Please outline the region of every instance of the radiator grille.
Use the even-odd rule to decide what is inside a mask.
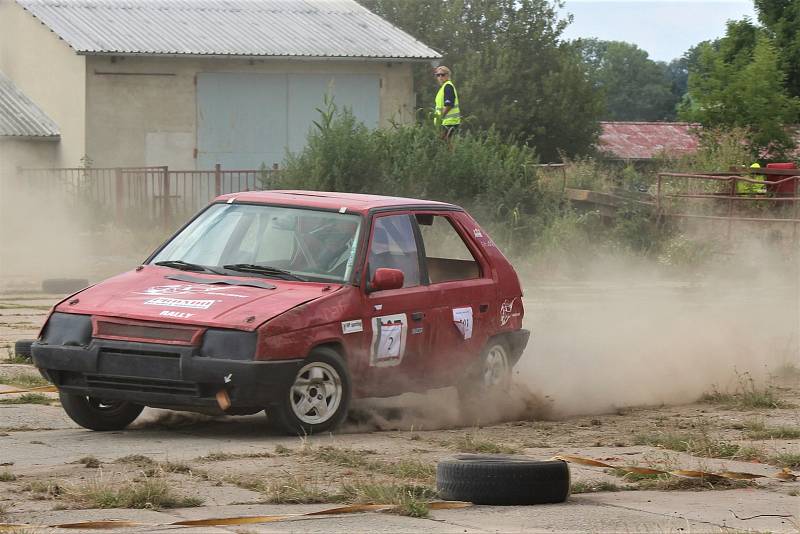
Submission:
[[[102,339],[153,342],[176,345],[197,345],[205,329],[196,327],[164,324],[157,324],[98,317],[93,317],[93,336]]]

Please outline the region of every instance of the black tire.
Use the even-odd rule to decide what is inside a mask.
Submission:
[[[20,356],[25,358],[29,360],[32,358],[32,344],[37,340],[20,340],[15,342],[14,351],[16,356]]]
[[[80,426],[92,430],[101,431],[120,430],[125,428],[137,418],[143,410],[144,406],[124,401],[105,401],[86,396],[59,392],[59,396],[62,406],[69,417]]]
[[[330,430],[339,425],[346,417],[351,398],[351,380],[346,364],[337,351],[327,347],[313,349],[297,373],[293,382],[285,386],[281,402],[267,409],[267,414],[271,425],[291,435],[307,435],[316,434]],[[309,407],[302,419],[297,413],[303,409],[302,402],[304,398],[319,403],[326,403],[324,416],[314,405]],[[311,368],[318,369],[323,376],[314,378],[309,375]],[[334,403],[334,396],[339,397]]]
[[[480,358],[467,372],[456,385],[462,417],[472,424],[480,421],[481,415],[487,406],[493,405],[501,398],[509,394],[512,374],[511,355],[509,347],[502,338],[494,338],[489,341],[482,351]],[[499,352],[504,360],[505,369],[492,372],[489,368]]]
[[[70,294],[85,288],[89,285],[89,281],[85,279],[56,278],[58,279],[47,279],[42,281],[42,290],[44,293],[63,294]]]
[[[437,490],[441,499],[472,502],[476,504],[493,505],[526,505],[565,502],[570,494],[570,474],[568,464],[563,461],[537,461],[523,456],[463,454],[440,461],[437,466]]]

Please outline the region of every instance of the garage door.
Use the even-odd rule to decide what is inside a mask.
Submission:
[[[283,162],[287,150],[297,152],[305,146],[308,132],[319,119],[318,107],[322,109],[325,93],[332,94],[338,107],[350,107],[357,118],[371,128],[378,126],[380,81],[378,75],[338,74],[334,75],[203,73],[197,76],[197,125],[198,169],[211,169],[217,162],[227,169],[258,169],[263,163],[268,167]]]

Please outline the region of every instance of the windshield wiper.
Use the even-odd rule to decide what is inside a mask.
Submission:
[[[290,271],[265,265],[240,263],[236,264],[223,265],[223,268],[234,271],[258,274],[273,276],[281,276],[286,278],[305,282],[307,279],[298,275],[294,274]]]
[[[164,266],[186,271],[205,272],[209,272],[221,275],[225,275],[225,273],[207,266],[187,262],[180,260],[165,260],[163,261],[155,262],[155,265]]]

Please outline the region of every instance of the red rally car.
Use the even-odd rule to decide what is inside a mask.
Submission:
[[[228,194],[217,198],[137,268],[76,293],[55,306],[32,349],[34,363],[58,389],[64,410],[77,424],[96,431],[126,428],[146,406],[211,413],[252,414],[265,409],[269,420],[290,433],[314,433],[332,428],[344,420],[351,398],[388,396],[456,385],[463,403],[476,402],[488,391],[507,387],[511,370],[527,344],[530,333],[522,328],[523,309],[521,288],[514,269],[482,228],[460,207],[440,202],[356,194],[298,191],[269,191]]]

